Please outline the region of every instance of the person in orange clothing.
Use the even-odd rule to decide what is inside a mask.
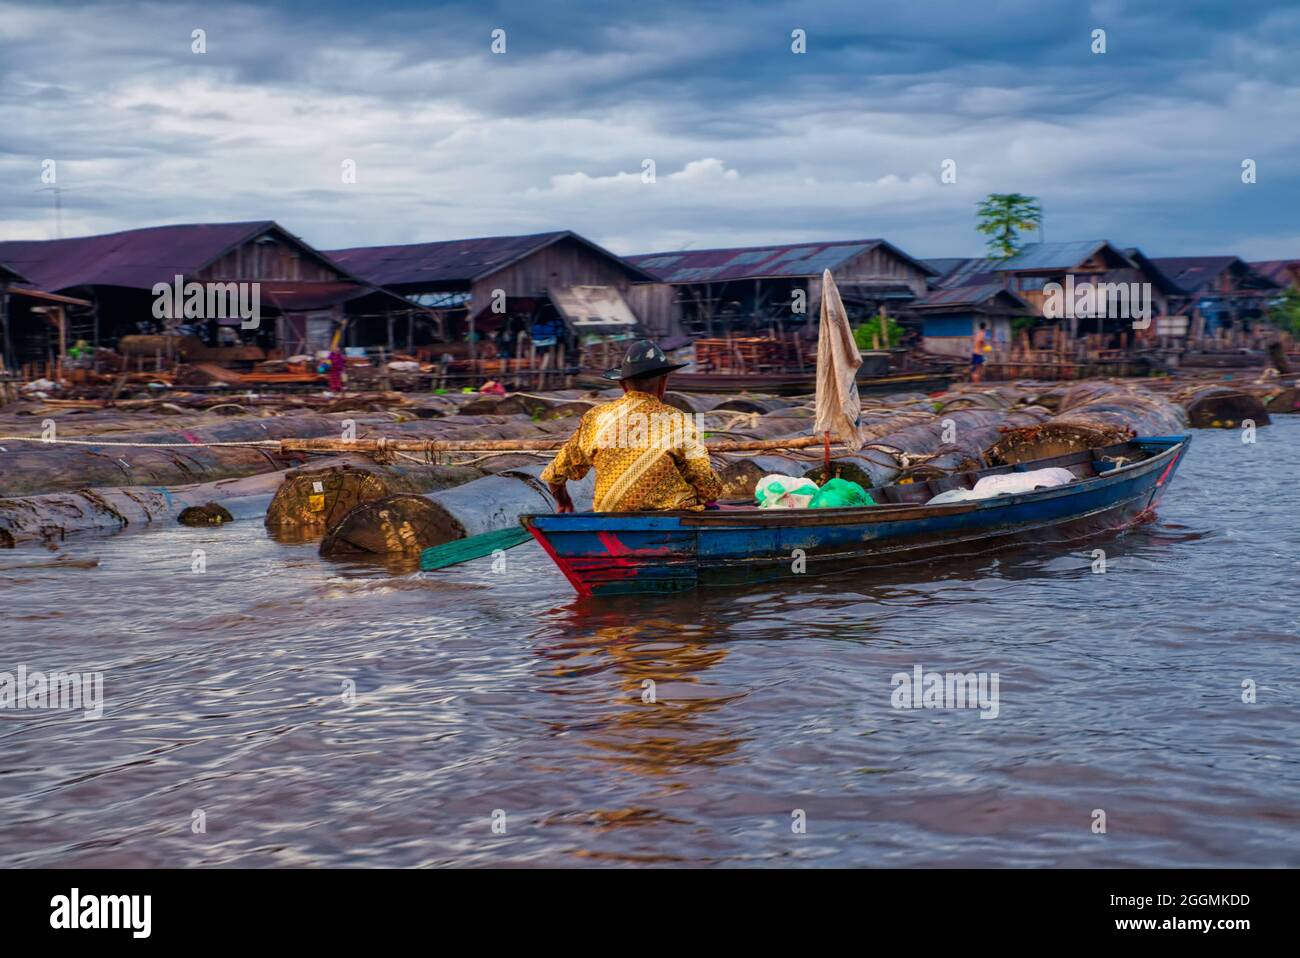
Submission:
[[[658,510],[702,510],[721,494],[722,484],[711,463],[692,418],[663,402],[669,374],[687,364],[669,362],[662,350],[648,339],[632,343],[620,367],[604,374],[605,378],[620,382],[624,394],[620,399],[591,408],[581,419],[578,429],[540,476],[549,486],[561,513],[573,512],[573,504],[564,483],[581,480],[593,466],[596,471],[594,510],[601,513]]]
[[[991,350],[988,341],[987,324],[981,320],[973,338],[973,349],[971,359],[971,383],[978,383],[982,381],[983,365],[985,361],[985,353]]]

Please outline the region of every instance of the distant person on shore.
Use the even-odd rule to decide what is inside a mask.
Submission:
[[[647,339],[632,343],[620,367],[605,373],[604,378],[620,382],[624,393],[620,399],[591,408],[582,418],[576,432],[540,476],[548,485],[562,514],[575,510],[564,483],[581,480],[593,466],[596,471],[594,510],[601,513],[659,510],[702,510],[722,493],[722,482],[714,470],[692,417],[663,402],[670,373],[688,364],[670,363],[661,348]]]
[[[504,327],[494,336],[494,341],[497,351],[498,357],[504,360],[509,360],[513,358],[511,338],[507,329]]]
[[[971,359],[971,383],[979,383],[982,379],[982,367],[984,363],[984,353],[989,350],[987,339],[987,324],[981,320],[973,338],[973,349]]]
[[[328,374],[328,380],[329,390],[334,393],[341,393],[343,390],[346,365],[346,355],[336,346],[331,349],[328,358],[329,367]]]

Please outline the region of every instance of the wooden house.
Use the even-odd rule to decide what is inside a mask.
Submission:
[[[403,294],[437,311],[440,339],[447,350],[477,356],[479,343],[492,339],[500,349],[515,350],[522,337],[541,348],[563,343],[571,350],[587,338],[624,338],[639,334],[642,322],[626,296],[634,283],[651,283],[654,277],[570,230],[528,235],[488,237],[390,246],[349,248],[328,251],[331,259],[368,281]]]
[[[310,353],[326,348],[334,330],[346,321],[346,344],[395,347],[398,333],[405,326],[407,339],[419,306],[355,277],[272,221],[250,222],[161,226],[101,235],[52,240],[0,242],[0,260],[27,277],[36,288],[85,300],[89,307],[70,312],[68,336],[94,345],[114,346],[123,335],[169,332],[198,336],[208,348],[237,348],[242,359]],[[255,327],[237,316],[208,315],[202,308],[196,315],[173,309],[171,316],[159,316],[159,283],[183,290],[188,283],[211,285],[241,284],[249,305],[255,288],[260,315]],[[18,360],[43,360],[50,349],[44,329],[15,325],[15,350]]]
[[[16,374],[24,364],[43,365],[47,368],[57,368],[57,361],[68,347],[69,313],[89,310],[91,302],[79,298],[64,296],[37,289],[27,277],[8,265],[0,262],[0,374]]]
[[[1170,297],[1174,310],[1192,317],[1191,335],[1196,338],[1216,335],[1220,330],[1244,332],[1267,318],[1268,305],[1281,294],[1285,284],[1257,271],[1249,264],[1235,256],[1156,257],[1151,261],[1175,285],[1177,292]]]
[[[997,283],[934,290],[911,308],[921,318],[924,349],[930,353],[967,359],[973,352],[974,336],[981,323],[985,324],[987,340],[990,345],[1004,348],[1013,342],[1013,319],[1033,314],[1032,309],[1025,299]]]
[[[636,290],[660,329],[709,336],[725,335],[771,336],[792,328],[805,331],[814,330],[819,313],[823,270],[830,269],[852,322],[859,322],[877,314],[883,306],[891,314],[926,296],[927,284],[936,271],[882,239],[871,239],[720,249],[672,251],[629,256],[628,260],[658,279],[658,285]]]
[[[1247,264],[1257,273],[1276,283],[1283,289],[1289,288],[1300,291],[1300,259],[1286,260],[1258,261]]]
[[[1158,318],[1169,314],[1171,296],[1179,290],[1139,249],[1124,250],[1104,240],[1087,241],[1028,244],[1019,254],[1008,259],[977,257],[927,260],[939,275],[933,284],[937,289],[974,288],[994,284],[1009,290],[1026,303],[1032,315],[1059,325],[1068,338],[1097,334],[1114,338],[1133,329],[1136,313],[1149,311],[1152,329]],[[1088,285],[1096,292],[1098,307],[1095,314],[1062,308],[1065,300]]]

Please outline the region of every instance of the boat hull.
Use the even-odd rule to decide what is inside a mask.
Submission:
[[[1119,529],[1144,520],[1152,513],[1185,452],[1189,436],[1138,439],[1150,458],[1058,487],[1023,494],[935,506],[899,504],[857,509],[805,510],[710,510],[702,512],[543,515],[522,517],[523,524],[542,545],[579,594],[592,596],[681,591],[703,586],[731,586],[978,553],[1022,542],[1065,542]],[[1039,468],[1052,459],[1022,467]]]

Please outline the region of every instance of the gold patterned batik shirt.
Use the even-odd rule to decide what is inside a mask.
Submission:
[[[547,483],[582,479],[593,466],[596,470],[594,510],[600,512],[659,510],[699,510],[722,494],[722,482],[712,468],[693,418],[646,393],[629,391],[616,401],[594,407],[583,416],[575,434],[540,476]]]

